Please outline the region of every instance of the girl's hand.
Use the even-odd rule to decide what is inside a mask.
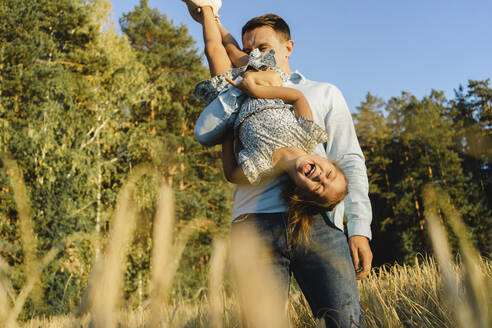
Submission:
[[[282,87],[282,80],[279,73],[272,70],[266,71],[248,71],[242,74],[243,80],[238,84],[231,80],[226,78],[228,82],[232,84],[235,87],[239,89],[244,93],[251,97],[258,98],[270,98],[266,92],[268,87]]]
[[[246,79],[250,79],[256,84],[262,86],[281,86],[283,85],[282,80],[279,73],[275,71],[271,70],[266,70],[268,71],[247,71],[243,74],[243,78]]]
[[[253,79],[249,78],[243,78],[243,79],[239,84],[232,80],[228,78],[225,79],[232,85],[240,90],[244,93],[251,97],[258,98],[262,98],[262,97],[259,93],[260,86],[256,84],[256,83]]]

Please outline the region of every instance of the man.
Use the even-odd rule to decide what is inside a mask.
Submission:
[[[357,289],[356,278],[361,279],[367,276],[371,268],[372,256],[369,244],[371,236],[370,225],[372,213],[368,193],[368,184],[363,155],[356,136],[350,112],[340,91],[332,84],[310,81],[298,72],[292,72],[288,59],[294,50],[294,43],[290,38],[290,29],[283,19],[275,15],[269,14],[254,18],[247,22],[242,30],[243,50],[247,53],[256,48],[263,52],[273,48],[278,68],[289,75],[289,81],[283,85],[300,90],[309,101],[315,123],[325,128],[330,140],[325,145],[318,145],[314,153],[320,156],[327,156],[338,164],[344,171],[349,181],[348,194],[344,201],[331,212],[314,215],[309,245],[297,243],[289,235],[286,212],[287,206],[282,197],[283,186],[289,181],[287,176],[264,181],[259,185],[235,185],[231,233],[233,247],[235,233],[244,224],[254,224],[262,239],[270,245],[273,259],[271,265],[283,286],[285,298],[287,297],[291,271],[298,282],[320,327],[340,327],[363,326]],[[224,45],[228,52],[232,62],[237,65],[244,62],[234,52],[234,41],[224,28],[219,24]],[[343,220],[344,208],[347,219],[348,243],[343,231]],[[199,120],[195,132],[208,123]]]

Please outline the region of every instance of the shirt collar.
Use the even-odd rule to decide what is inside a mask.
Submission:
[[[305,80],[305,77],[297,70],[288,75],[288,80],[293,83],[295,84],[299,84]]]

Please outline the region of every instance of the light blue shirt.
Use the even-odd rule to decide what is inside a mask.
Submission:
[[[372,211],[368,193],[368,182],[364,157],[357,138],[350,111],[341,92],[333,84],[310,81],[296,71],[290,75],[284,86],[298,89],[304,94],[310,105],[315,123],[324,128],[329,137],[328,142],[324,145],[318,145],[313,154],[329,158],[334,161],[344,170],[349,182],[347,197],[332,211],[327,213],[329,217],[336,226],[343,230],[343,220],[344,212],[347,219],[348,236],[361,235],[371,238],[370,224],[372,219]],[[285,175],[276,179],[267,179],[258,185],[236,185],[234,191],[234,202],[232,220],[243,214],[252,213],[268,213],[285,212],[287,208],[281,196],[283,186],[289,178]],[[231,98],[231,91],[220,95],[206,107],[195,127],[195,135],[202,144],[208,145],[217,144],[223,132],[231,115],[236,110],[235,101]],[[237,92],[232,95],[238,97]]]

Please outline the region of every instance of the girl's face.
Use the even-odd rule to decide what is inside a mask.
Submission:
[[[347,180],[342,170],[333,162],[329,159],[313,155],[305,155],[297,158],[295,162],[295,170],[289,170],[289,174],[291,178],[296,185],[301,195],[320,204],[325,204],[331,202],[345,192],[347,188]]]

